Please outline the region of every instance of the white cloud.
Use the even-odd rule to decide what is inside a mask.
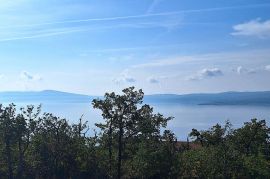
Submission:
[[[251,69],[245,68],[241,66],[238,66],[236,70],[236,71],[239,75],[242,74],[255,74],[257,71],[255,69]]]
[[[159,79],[158,79],[154,77],[150,77],[146,80],[150,83],[155,84],[160,82]]]
[[[208,77],[220,76],[223,75],[222,71],[220,69],[216,68],[211,68],[213,69],[204,69],[200,72],[201,76]]]
[[[270,65],[266,65],[265,68],[265,70],[270,71]]]
[[[202,70],[201,70],[194,75],[190,76],[185,79],[190,80],[201,80],[207,78],[222,76],[223,74],[223,73],[220,69],[216,68],[212,68],[208,69],[206,68]]]
[[[236,70],[238,74],[242,74],[247,72],[248,70],[247,69],[242,67],[243,66],[238,66]]]
[[[236,70],[238,74],[242,74],[244,70],[242,66],[237,67],[237,70]]]
[[[43,79],[38,75],[34,74],[36,75],[34,75],[26,71],[22,71],[20,75],[20,78],[27,81],[39,81]]]
[[[132,83],[137,81],[133,78],[131,77],[130,77],[126,77],[123,79],[127,82],[128,82]]]
[[[136,82],[136,79],[130,76],[129,74],[129,70],[127,69],[125,69],[120,75],[118,78],[113,79],[113,82],[117,83],[115,84],[126,83],[132,83]]]
[[[262,21],[260,19],[257,19],[244,23],[233,26],[233,29],[236,31],[232,33],[232,35],[247,36],[253,36],[263,38],[270,37],[270,20]]]
[[[127,83],[132,83],[136,82],[135,78],[122,76],[113,80],[116,84],[124,83],[129,82]]]
[[[3,74],[0,74],[0,79],[1,79],[5,76]]]

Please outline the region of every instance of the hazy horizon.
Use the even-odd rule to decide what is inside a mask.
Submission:
[[[198,94],[214,94],[231,93],[247,93],[245,92],[249,93],[264,92],[270,92],[270,90],[265,90],[260,91],[228,91],[212,92],[213,93],[208,92],[208,93],[207,92],[189,93],[178,93],[180,94],[174,93],[160,93],[144,94],[149,96],[154,95],[185,95]],[[62,91],[51,89],[46,89],[42,90],[30,90],[12,91],[13,90],[7,91],[0,91],[0,93],[10,93],[8,92],[14,93],[19,92],[17,93],[30,92],[47,92],[45,91],[58,92],[74,94],[90,96],[102,96],[105,94],[101,95],[97,95],[81,93],[78,93],[70,91]],[[106,91],[109,92],[114,92],[112,91]]]

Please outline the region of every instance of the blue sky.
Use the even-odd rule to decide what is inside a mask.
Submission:
[[[132,86],[143,89],[147,94],[160,93],[191,93],[206,92],[270,90],[270,0],[264,0],[158,0],[48,0],[44,1],[30,0],[16,0],[10,1],[0,0],[0,91],[42,90],[50,89],[87,94],[100,95],[107,91],[119,91],[125,87]]]

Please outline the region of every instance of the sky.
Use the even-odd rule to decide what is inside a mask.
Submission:
[[[113,91],[119,92],[125,87],[134,86],[138,89],[142,88],[146,94],[169,93],[181,94],[192,93],[207,93],[229,91],[266,91],[270,89],[270,0],[133,0],[48,0],[44,1],[38,0],[0,0],[0,91],[38,91],[47,89],[94,95],[99,95]]]

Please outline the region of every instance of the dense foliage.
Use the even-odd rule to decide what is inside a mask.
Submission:
[[[93,107],[102,111],[104,122],[96,125],[99,129],[94,136],[89,136],[87,123],[80,119],[77,124],[70,124],[66,119],[62,119],[48,113],[40,114],[40,106],[36,107],[31,105],[17,110],[14,104],[5,107],[0,105],[0,178],[118,178],[270,178],[270,143],[269,139],[270,131],[265,121],[253,119],[237,129],[233,129],[229,121],[223,126],[218,124],[205,131],[199,131],[194,128],[190,134],[191,142],[178,142],[172,131],[166,129],[167,122],[171,120],[171,117],[167,118],[160,114],[154,114],[151,106],[142,104],[144,94],[141,90],[137,91],[131,87],[123,90],[123,94],[106,93],[104,98],[92,100]]]

